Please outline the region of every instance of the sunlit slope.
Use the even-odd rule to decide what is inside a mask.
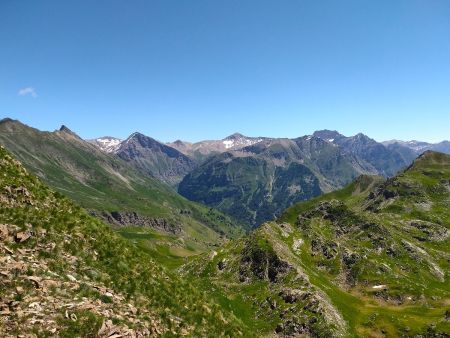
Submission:
[[[93,336],[108,337],[113,335],[126,337],[145,336],[250,336],[243,325],[235,316],[204,296],[195,286],[167,271],[141,250],[117,234],[107,225],[90,216],[79,207],[59,193],[48,188],[38,179],[29,173],[0,146],[0,309],[1,315],[0,336],[57,336],[66,337]]]

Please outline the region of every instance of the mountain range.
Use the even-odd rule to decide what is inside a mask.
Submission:
[[[436,144],[414,141],[409,142],[391,141],[380,143],[363,134],[347,137],[335,131],[329,130],[316,131],[311,135],[295,138],[249,137],[236,133],[221,140],[210,140],[193,143],[178,141],[165,144],[140,133],[134,133],[124,140],[112,137],[102,137],[97,139],[84,141],[65,127],[74,140],[86,147],[90,144],[101,150],[101,155],[97,150],[95,156],[106,157],[110,160],[117,161],[145,179],[153,179],[151,186],[161,182],[171,187],[187,199],[200,203],[221,211],[238,221],[252,227],[257,226],[280,215],[282,211],[294,203],[343,187],[361,174],[380,175],[388,178],[409,165],[423,150],[433,150],[450,153],[450,142],[446,141]],[[91,146],[88,152],[93,153]],[[3,144],[8,145],[6,139]]]
[[[346,137],[335,131],[324,130],[298,138],[248,138],[240,134],[234,134],[222,140],[191,143],[179,141],[166,145],[136,132],[124,141],[110,137],[86,141],[64,125],[54,132],[43,132],[11,119],[0,120],[0,314],[0,332],[3,336],[38,335],[69,337],[153,336],[276,337],[446,337],[450,332],[449,282],[450,194],[450,155],[421,148],[424,143],[398,142],[379,143],[362,134]],[[447,142],[425,145],[445,151]]]
[[[378,176],[360,176],[345,188],[290,206],[277,220],[265,223],[247,235],[226,242],[208,252],[186,259],[176,267],[145,247],[136,239],[157,234],[143,230],[127,236],[89,214],[75,203],[46,186],[0,145],[0,312],[2,317],[0,332],[3,336],[118,337],[157,336],[228,337],[447,337],[450,331],[449,247],[450,233],[450,155],[426,151],[403,171],[388,179]],[[64,128],[47,136],[54,145],[63,143],[59,138],[72,142],[76,135]],[[47,161],[44,156],[35,161]]]
[[[430,143],[419,141],[407,141],[392,140],[388,141],[385,141],[381,143],[388,147],[402,147],[410,149],[416,154],[420,154],[428,150],[430,150],[445,153],[450,153],[450,141],[444,141],[437,143]]]
[[[279,215],[287,207],[292,204],[344,186],[361,174],[379,175],[389,177],[410,164],[419,154],[402,145],[386,146],[362,134],[349,137],[344,136],[335,131],[323,130],[308,136],[292,139],[259,138],[254,144],[238,149],[233,149],[211,156],[185,177],[179,184],[178,191],[185,197],[217,208],[245,222],[256,226]]]

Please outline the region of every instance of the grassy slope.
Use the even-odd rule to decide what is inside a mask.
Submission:
[[[0,125],[0,143],[10,151],[30,170],[55,189],[74,200],[87,209],[106,211],[135,211],[141,214],[157,218],[165,218],[170,222],[181,226],[184,230],[184,243],[178,243],[179,247],[189,248],[183,255],[194,254],[214,246],[222,241],[222,236],[235,237],[242,234],[242,228],[219,212],[187,200],[176,193],[169,187],[155,179],[143,176],[134,170],[123,161],[100,151],[94,146],[82,140],[70,132],[65,131],[51,132],[42,132],[24,125],[16,121],[2,121]],[[151,234],[152,230],[138,229]],[[126,234],[127,230],[122,229],[121,232]],[[139,230],[129,229],[133,233]],[[153,245],[150,240],[149,245]]]
[[[181,270],[194,279],[198,278],[211,290],[211,283],[230,308],[250,322],[254,330],[263,334],[272,332],[278,326],[284,334],[292,328],[292,311],[306,328],[306,334],[325,336],[391,337],[425,335],[438,336],[450,333],[450,323],[445,319],[449,312],[450,289],[448,285],[449,260],[450,196],[450,155],[426,153],[404,172],[387,181],[377,177],[362,176],[345,188],[289,208],[277,222],[267,223],[252,233],[251,238],[238,240],[219,250],[215,256],[197,258]],[[276,282],[258,274],[256,269],[250,280],[242,278],[249,245],[254,258],[263,266],[270,261],[268,252],[274,252],[279,259],[288,263],[301,275],[306,276],[307,283],[288,273],[282,274]],[[303,296],[306,290],[322,299],[319,303],[320,311],[307,314],[308,301],[286,302],[279,295],[285,289],[300,289]],[[325,325],[321,315],[335,312],[340,315],[324,322],[336,325]],[[270,305],[273,301],[277,304],[273,309]],[[315,324],[310,324],[310,318],[314,318]]]
[[[361,194],[361,185],[369,185],[369,178],[363,178],[363,182],[357,182],[340,191],[322,196],[315,200],[293,206],[280,218],[280,222],[287,222],[300,226],[305,243],[301,254],[304,267],[317,277],[317,285],[324,289],[346,318],[353,332],[365,336],[376,336],[383,331],[390,336],[418,334],[428,330],[450,332],[450,325],[444,320],[445,312],[449,310],[448,264],[450,216],[448,183],[450,178],[450,156],[437,153],[425,153],[409,168],[392,179],[382,183],[378,179],[374,187]],[[339,219],[346,219],[343,223],[344,227],[351,228],[354,224],[363,223],[370,225],[368,229],[355,228],[341,238],[334,238],[333,228],[338,222],[330,222],[320,217],[313,217],[303,229],[297,220],[298,215],[304,215],[315,208],[320,202],[335,200],[343,201],[345,206],[334,209]],[[310,243],[313,239],[338,241],[340,249],[335,258],[327,259],[320,254],[311,255]],[[341,262],[344,249],[359,256],[358,261],[350,269],[350,277],[356,279],[350,284],[341,282],[342,270],[348,268]],[[387,285],[380,291],[373,289],[373,285]],[[385,192],[393,192],[394,197],[386,199]],[[412,225],[418,223],[425,225],[422,230]],[[325,264],[325,269],[317,269]]]
[[[192,336],[250,336],[244,325],[232,314],[206,298],[197,288],[167,271],[155,262],[146,253],[118,235],[106,225],[88,215],[79,207],[60,194],[51,190],[30,174],[0,146],[0,224],[6,224],[10,230],[16,227],[31,234],[31,238],[21,243],[16,243],[0,237],[0,258],[3,271],[11,263],[15,268],[0,277],[0,299],[11,307],[3,311],[0,332],[11,334],[18,333],[25,334],[38,333],[42,336],[50,335],[48,328],[55,324],[59,336],[92,336],[96,334],[105,316],[112,319],[115,324],[138,330],[138,324],[149,327],[158,322],[159,332],[167,336],[182,334]],[[98,289],[109,288],[115,293],[126,298],[113,308],[114,315],[101,315],[93,310],[113,301],[110,296],[100,295],[91,285],[95,285]],[[37,301],[45,320],[32,320],[33,314],[27,310],[16,312],[24,304]],[[137,309],[137,316],[129,315],[119,309],[127,303],[133,304]],[[21,267],[14,262],[23,256],[32,254],[32,260],[26,259],[21,263],[28,267],[26,274],[20,272]],[[79,310],[92,299],[97,299],[99,303],[94,303],[94,309]],[[28,280],[32,277],[39,278],[41,285],[37,290]],[[66,309],[78,317],[65,319]],[[41,286],[48,281],[52,282],[48,288]],[[54,286],[60,283],[65,283],[63,288]],[[60,304],[55,310],[50,304]],[[29,303],[28,310],[37,305]],[[141,322],[130,321],[137,317]],[[17,287],[22,287],[24,291],[19,292]],[[70,308],[62,305],[72,303]]]

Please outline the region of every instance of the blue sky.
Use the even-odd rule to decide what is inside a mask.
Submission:
[[[63,123],[85,138],[107,135],[125,137],[136,130],[164,141],[182,139],[191,141],[221,138],[237,131],[250,136],[294,137],[309,134],[318,129],[335,129],[347,135],[362,132],[378,140],[397,138],[436,141],[450,138],[450,0],[322,0],[269,1],[223,0],[132,0],[84,0],[68,1],[0,0],[0,117],[13,117],[42,130],[53,130]]]

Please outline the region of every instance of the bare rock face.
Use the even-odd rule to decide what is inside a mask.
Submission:
[[[293,268],[286,262],[280,259],[274,251],[269,248],[263,248],[254,244],[250,239],[242,252],[241,263],[239,273],[241,282],[249,281],[255,278],[269,281],[273,283],[277,282],[278,278]]]
[[[166,232],[174,234],[179,234],[182,232],[182,228],[178,225],[169,223],[169,221],[163,218],[154,218],[138,214],[135,212],[121,212],[117,211],[111,212],[100,212],[92,210],[89,212],[94,216],[103,220],[113,225],[120,226],[134,226],[149,227],[157,230]]]

